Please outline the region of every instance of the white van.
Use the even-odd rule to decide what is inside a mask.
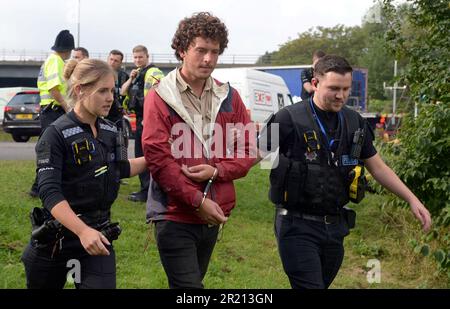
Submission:
[[[211,76],[221,82],[229,82],[231,86],[237,90],[243,101],[252,120],[257,123],[263,123],[269,118],[271,114],[276,112],[285,106],[292,104],[292,99],[289,90],[284,81],[280,76],[248,68],[225,68],[221,69],[215,69]]]

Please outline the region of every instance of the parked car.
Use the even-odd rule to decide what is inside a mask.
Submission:
[[[39,117],[40,115],[40,98],[38,90],[29,90],[27,91],[18,92],[7,104],[4,108],[3,129],[6,133],[10,133],[14,141],[19,142],[26,142],[33,136],[39,136],[41,130]]]

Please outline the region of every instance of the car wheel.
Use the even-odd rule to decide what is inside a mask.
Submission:
[[[30,136],[22,135],[12,134],[12,137],[15,142],[28,142],[30,138]]]

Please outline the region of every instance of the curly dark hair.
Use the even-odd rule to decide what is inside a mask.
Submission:
[[[228,43],[228,31],[224,23],[218,18],[207,12],[200,12],[192,15],[192,17],[188,17],[179,22],[178,28],[172,40],[171,46],[175,51],[175,55],[178,60],[182,60],[179,53],[181,51],[186,51],[193,42],[196,37],[200,37],[210,39],[219,42],[220,46],[219,54],[222,54]]]

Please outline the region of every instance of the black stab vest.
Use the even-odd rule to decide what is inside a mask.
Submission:
[[[61,136],[65,143],[66,148],[64,153],[61,185],[64,196],[75,213],[84,215],[92,220],[109,218],[109,212],[112,204],[117,197],[120,185],[120,174],[119,165],[115,160],[115,149],[117,133],[117,129],[112,122],[99,118],[98,121],[97,139],[89,132],[84,131],[79,125],[66,114],[62,116],[52,124]],[[86,139],[92,146],[91,160],[81,165],[76,164],[73,148],[73,142]],[[99,175],[99,169],[106,166],[107,171]]]
[[[349,186],[351,182],[349,175],[350,171],[357,165],[362,165],[361,160],[349,158],[354,132],[359,128],[363,128],[363,122],[357,113],[344,106],[341,111],[341,115],[339,143],[333,159],[324,141],[323,135],[315,119],[308,101],[304,101],[287,107],[295,132],[294,142],[284,154],[280,150],[278,166],[271,171],[270,178],[271,186],[269,196],[272,202],[283,207],[300,211],[305,213],[321,215],[338,214],[343,206],[349,202]],[[308,151],[303,134],[311,131],[315,132],[321,149],[312,152]]]

